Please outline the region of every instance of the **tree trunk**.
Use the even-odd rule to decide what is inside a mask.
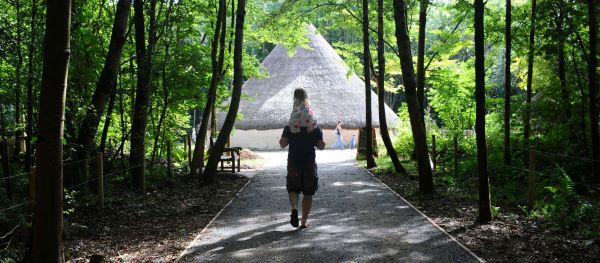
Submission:
[[[487,167],[487,150],[485,132],[485,119],[486,115],[485,98],[485,77],[484,36],[484,5],[483,0],[475,0],[475,18],[474,22],[475,34],[475,69],[476,85],[475,89],[476,109],[476,122],[475,126],[477,151],[477,157],[479,180],[479,213],[478,222],[488,222],[492,219],[490,199],[489,182]]]
[[[410,41],[406,27],[406,21],[405,14],[406,8],[404,0],[393,0],[394,6],[395,32],[400,58],[403,81],[405,89],[407,103],[415,147],[419,173],[419,188],[420,192],[429,194],[434,192],[431,165],[430,167],[428,148],[426,141],[423,123],[419,117],[421,112],[416,92],[416,85],[410,45]]]
[[[580,123],[581,127],[582,137],[581,141],[584,149],[584,154],[586,157],[589,153],[588,144],[586,133],[586,115],[585,117],[586,109],[585,111],[586,105],[585,100],[584,85],[581,80],[580,70],[578,64],[575,53],[575,46],[573,42],[571,51],[573,67],[576,76],[577,84],[580,90],[581,98],[581,105],[579,113]]]
[[[155,18],[156,0],[152,0],[150,6],[150,19],[148,47],[146,51],[145,40],[145,34],[143,10],[143,0],[134,0],[134,15],[136,46],[136,61],[138,68],[135,100],[132,126],[131,131],[131,146],[129,162],[132,175],[132,182],[134,186],[141,191],[145,191],[145,137],[148,115],[148,109],[150,101],[150,91],[152,67],[152,57],[154,46],[156,33],[155,26]]]
[[[512,161],[511,150],[510,132],[511,102],[511,95],[512,89],[511,82],[512,84],[511,67],[511,56],[512,42],[511,29],[512,19],[511,4],[511,0],[506,0],[505,32],[505,67],[504,92],[505,90],[504,99],[504,164],[511,165]]]
[[[20,0],[16,0],[16,17],[17,21],[16,30],[16,37],[17,55],[18,59],[15,68],[15,110],[14,108],[15,116],[15,135],[14,156],[18,155],[21,151],[21,147],[20,138],[22,136],[21,121],[21,71],[23,60],[23,56],[21,46],[22,38],[22,34],[21,29],[22,25],[20,8],[21,10]]]
[[[38,126],[37,154],[44,158],[37,158],[36,194],[36,198],[33,222],[33,237],[31,254],[32,262],[65,262],[62,248],[62,239],[63,213],[62,209],[63,187],[62,183],[63,161],[62,145],[63,141],[63,123],[67,85],[70,43],[70,24],[71,0],[48,1],[46,11],[46,32],[44,44],[43,71]]]
[[[107,137],[110,126],[113,111],[116,98],[116,94],[117,86],[115,85],[111,93],[108,107],[106,115],[103,129],[101,137],[100,149],[98,150],[104,154],[105,150]]]
[[[560,82],[561,88],[561,98],[563,102],[565,121],[569,120],[571,116],[570,97],[567,85],[566,78],[566,73],[565,66],[566,62],[565,49],[564,22],[565,13],[564,12],[565,7],[564,1],[560,0],[562,1],[558,1],[558,15],[555,21],[558,38],[558,69],[557,71]]]
[[[209,121],[213,106],[216,102],[216,91],[221,78],[220,76],[224,62],[225,41],[226,31],[226,0],[220,0],[218,12],[215,32],[212,43],[211,55],[212,67],[212,73],[207,100],[203,113],[200,127],[198,131],[193,154],[191,174],[198,175],[202,172],[204,161],[204,154],[205,144]],[[217,50],[219,51],[218,58],[217,57]]]
[[[534,58],[535,36],[536,5],[536,0],[532,0],[531,7],[531,13],[530,30],[529,39],[528,62],[528,66],[526,88],[526,103],[524,113],[524,136],[525,148],[528,149],[529,148],[530,126],[530,120],[532,89],[533,67]]]
[[[166,70],[166,64],[169,58],[170,45],[170,41],[166,43],[165,50],[165,57],[162,66],[162,75],[163,97],[164,102],[163,105],[155,133],[154,143],[152,153],[152,162],[154,162],[156,155],[156,151],[158,144],[159,136],[166,114],[169,102],[169,92],[167,83]]]
[[[396,151],[393,145],[389,134],[385,112],[385,103],[384,99],[385,95],[384,83],[385,79],[385,64],[384,43],[383,4],[384,6],[383,0],[378,0],[378,14],[377,18],[378,24],[378,28],[377,51],[379,71],[377,77],[378,100],[380,129],[381,136],[382,138],[388,154],[392,162],[397,173],[407,174],[406,171],[400,162]]]
[[[596,17],[597,13],[596,11],[595,0],[588,0],[589,31],[590,47],[589,64],[588,68],[589,90],[590,118],[591,129],[592,149],[593,158],[595,161],[593,166],[594,176],[593,181],[598,184],[600,181],[600,150],[598,130],[598,112],[597,105],[598,101],[597,94],[597,71],[597,24]]]
[[[31,138],[33,135],[33,104],[34,99],[33,96],[34,66],[34,61],[33,57],[35,53],[35,38],[36,32],[35,26],[37,11],[37,1],[33,0],[32,2],[31,19],[30,24],[31,30],[30,35],[30,39],[28,47],[28,67],[27,90],[27,122],[26,131],[27,135],[26,140],[26,150],[25,163],[26,171],[31,171],[32,163],[32,159],[33,151],[31,143]]]
[[[417,58],[417,95],[420,105],[421,114],[421,118],[423,123],[424,131],[426,132],[425,120],[424,116],[425,98],[424,94],[425,78],[424,58],[425,48],[425,39],[426,25],[428,2],[430,0],[420,0],[419,19],[418,45]]]
[[[234,51],[234,71],[232,96],[230,106],[222,127],[216,142],[209,157],[206,168],[204,172],[204,176],[207,182],[213,182],[215,176],[219,159],[224,149],[234,125],[238,110],[241,96],[241,92],[243,81],[242,54],[243,44],[243,33],[245,14],[245,0],[238,0],[236,15]]]
[[[126,34],[131,3],[131,0],[119,0],[117,4],[117,9],[115,15],[115,19],[113,24],[110,42],[103,69],[98,80],[96,88],[76,139],[77,149],[77,159],[80,160],[88,159],[94,145],[94,141],[100,121],[102,115],[108,98],[111,94],[112,90],[116,88],[116,81],[123,49],[126,39]]]
[[[371,168],[376,167],[373,155],[373,142],[371,138],[373,138],[372,129],[371,95],[371,75],[370,71],[371,65],[370,66],[369,33],[368,3],[368,0],[363,0],[363,51],[363,66],[365,85],[365,92],[366,122],[366,152],[367,168]]]

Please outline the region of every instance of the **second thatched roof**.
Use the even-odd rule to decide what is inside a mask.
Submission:
[[[308,97],[316,114],[319,125],[324,129],[333,129],[339,119],[344,123],[343,127],[347,129],[364,127],[366,122],[365,103],[365,84],[356,74],[348,74],[348,68],[340,57],[325,39],[321,35],[316,33],[314,26],[309,25],[309,49],[297,47],[295,56],[290,57],[284,45],[277,45],[265,59],[262,64],[268,73],[268,77],[263,79],[249,79],[243,86],[242,91],[250,96],[253,100],[241,99],[239,110],[243,115],[243,119],[236,121],[235,128],[245,130],[260,130],[279,129],[287,125],[293,104],[293,91],[297,88],[303,88],[307,91]],[[372,109],[372,125],[379,128],[377,95],[371,91]],[[389,126],[393,127],[398,119],[397,115],[386,105],[386,118]],[[224,118],[224,113],[218,121],[222,122]]]

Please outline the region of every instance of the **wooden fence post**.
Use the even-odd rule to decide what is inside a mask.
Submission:
[[[11,177],[10,170],[10,166],[8,150],[8,143],[6,139],[5,138],[2,142],[1,152],[2,156],[2,161],[3,175],[5,178],[5,186],[8,199],[12,199],[12,185],[10,175]]]
[[[458,170],[459,166],[458,161],[458,140],[456,136],[454,136],[453,139],[454,160],[454,174],[455,180],[458,180]]]
[[[535,181],[535,151],[530,146],[529,151],[529,163],[528,184],[528,200],[529,210],[533,209],[534,205],[534,201]]]
[[[96,164],[97,185],[98,197],[98,207],[101,211],[104,207],[104,185],[103,181],[104,177],[103,170],[103,155],[102,151],[97,153]]]
[[[433,166],[433,170],[436,170],[436,139],[435,135],[432,134],[432,158]]]
[[[172,155],[171,148],[171,142],[169,139],[167,142],[167,174],[168,178],[171,178],[172,176],[172,164],[171,153]]]
[[[189,167],[193,166],[192,165],[192,148],[191,135],[187,134],[188,151],[187,154]]]
[[[33,166],[30,171],[29,178],[29,196],[30,200],[35,202],[35,188],[36,172],[36,168],[37,167]],[[32,205],[31,207],[33,207]]]

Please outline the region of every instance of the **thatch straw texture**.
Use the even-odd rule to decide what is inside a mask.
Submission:
[[[235,128],[243,130],[258,130],[279,129],[287,125],[293,105],[293,91],[297,88],[304,88],[316,114],[318,123],[323,129],[333,129],[340,119],[343,123],[343,127],[351,129],[365,126],[365,91],[364,82],[354,74],[348,74],[348,69],[341,58],[320,34],[315,33],[315,28],[311,24],[308,35],[310,49],[298,47],[294,56],[290,57],[284,46],[278,44],[261,64],[270,75],[263,79],[249,79],[244,85],[242,91],[255,100],[242,99],[239,110],[244,116],[242,120],[236,121]],[[372,91],[372,125],[379,128],[377,95]],[[393,128],[398,117],[386,104],[386,115],[389,127]],[[218,119],[222,123],[224,116]]]

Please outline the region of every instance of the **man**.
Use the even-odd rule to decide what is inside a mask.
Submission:
[[[295,227],[299,227],[297,206],[298,206],[299,193],[303,193],[302,208],[302,218],[300,224],[300,228],[308,228],[307,221],[312,204],[312,197],[318,187],[318,183],[317,166],[315,160],[315,147],[321,150],[325,147],[322,130],[318,126],[309,133],[306,127],[301,127],[300,133],[291,133],[289,126],[286,126],[279,141],[282,150],[289,145],[286,184],[292,211],[291,214],[290,224]]]

